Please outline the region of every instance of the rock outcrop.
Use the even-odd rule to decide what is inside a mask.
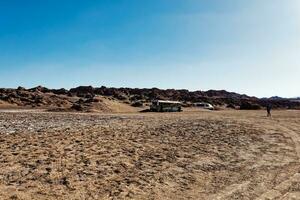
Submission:
[[[94,107],[101,109],[103,106],[103,109],[110,110],[105,108],[96,96],[102,96],[122,102],[135,107],[140,107],[144,104],[156,99],[180,101],[186,106],[192,105],[192,103],[199,102],[207,102],[217,106],[224,106],[229,108],[252,109],[260,109],[270,104],[275,108],[300,109],[300,101],[296,99],[272,98],[265,98],[261,99],[223,90],[195,91],[168,89],[164,90],[156,88],[146,88],[142,89],[134,88],[114,88],[104,87],[104,86],[95,88],[91,86],[82,86],[68,90],[63,88],[61,89],[49,89],[45,87],[39,86],[38,87],[27,89],[20,87],[16,89],[0,89],[0,101],[13,105],[21,107],[48,108],[53,108],[70,109],[78,111],[88,111],[93,110]]]

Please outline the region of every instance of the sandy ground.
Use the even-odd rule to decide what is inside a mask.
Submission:
[[[202,112],[125,114],[86,114],[30,112],[23,111],[19,112],[0,112],[0,199],[22,199],[26,200],[37,199],[75,199],[209,199],[300,199],[300,111],[274,111],[272,119],[266,119],[264,111],[230,111]]]

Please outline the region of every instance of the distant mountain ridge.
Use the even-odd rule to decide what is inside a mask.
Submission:
[[[273,96],[268,98],[265,97],[265,99],[300,99],[300,97],[296,97],[290,98],[277,96]]]
[[[102,96],[111,98],[128,104],[135,105],[137,101],[141,104],[150,102],[155,99],[181,101],[185,106],[189,106],[196,102],[202,102],[202,101],[210,103],[216,106],[223,106],[232,108],[249,109],[259,109],[268,105],[268,104],[272,104],[274,108],[300,108],[300,102],[279,97],[263,98],[252,97],[244,94],[240,94],[233,92],[229,92],[225,90],[191,91],[183,89],[169,89],[147,88],[122,88],[104,87],[81,86],[68,90],[63,88],[61,89],[51,89],[40,86],[28,89],[19,86],[17,89],[8,89],[4,88],[0,89],[0,106],[2,101],[14,105],[22,107],[49,107],[54,108],[58,107],[69,108],[78,104],[78,101],[83,102],[93,102],[93,99],[97,96]]]

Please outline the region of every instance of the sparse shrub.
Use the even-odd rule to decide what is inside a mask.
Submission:
[[[127,100],[128,99],[126,95],[124,93],[118,92],[114,94],[113,97],[119,100]]]
[[[73,109],[77,111],[83,111],[83,106],[79,104],[76,104],[76,103],[72,105],[71,109]]]
[[[229,104],[225,107],[227,108],[236,109],[235,105],[233,104]]]
[[[242,102],[240,106],[240,109],[243,110],[257,110],[261,109],[261,106],[260,105],[248,102]]]
[[[136,107],[142,107],[143,105],[144,104],[140,101],[137,101],[133,103],[132,102],[131,106]]]

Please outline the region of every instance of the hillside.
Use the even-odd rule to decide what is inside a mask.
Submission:
[[[127,88],[117,88],[84,86],[82,86],[68,90],[64,89],[50,89],[40,86],[29,89],[27,89],[20,87],[16,89],[0,89],[0,108],[14,107],[23,108],[35,108],[48,109],[54,111],[79,111],[102,112],[116,112],[137,111],[136,107],[149,104],[153,100],[157,99],[166,100],[174,100],[183,102],[184,106],[190,106],[192,103],[205,101],[217,106],[245,109],[259,109],[269,104],[272,104],[274,108],[289,108],[291,109],[300,108],[300,102],[298,101],[280,98],[261,99],[223,90],[195,91],[169,89],[165,90],[154,88],[149,89]]]

